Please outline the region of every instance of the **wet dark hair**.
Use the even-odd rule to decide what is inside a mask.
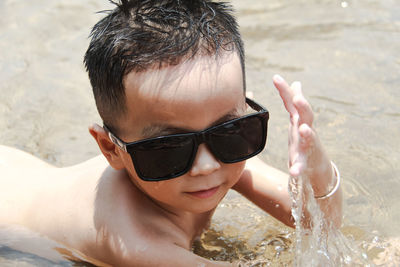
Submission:
[[[98,111],[104,122],[115,131],[118,131],[117,120],[126,111],[125,94],[123,79],[130,72],[142,72],[149,68],[160,68],[180,64],[183,60],[192,58],[198,55],[218,56],[221,51],[236,51],[240,57],[245,87],[245,69],[243,44],[233,12],[231,5],[221,2],[213,2],[209,0],[122,0],[118,3],[111,1],[117,7],[113,10],[105,11],[108,15],[99,21],[93,28],[90,35],[91,41],[84,58],[85,65],[92,87]]]

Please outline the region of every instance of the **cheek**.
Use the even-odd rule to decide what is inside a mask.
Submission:
[[[130,178],[134,185],[147,195],[157,200],[161,201],[165,201],[169,198],[173,198],[173,195],[177,193],[181,187],[179,179],[174,179],[165,181],[155,182],[149,182],[141,180],[137,175],[131,158],[128,153],[124,153],[121,157],[124,164],[126,170]]]
[[[120,150],[120,155],[119,155],[123,163],[125,168],[130,174],[133,173],[137,174],[136,173],[134,170],[134,168],[130,154],[126,152]]]
[[[131,173],[130,175],[133,182],[140,190],[148,196],[153,199],[164,203],[168,203],[174,200],[180,192],[181,186],[179,179],[173,179],[164,181],[152,182],[144,181],[137,177],[135,173]]]
[[[229,172],[228,176],[229,178],[229,184],[232,186],[237,183],[244,169],[246,160],[241,162],[236,163],[232,164],[229,164]]]

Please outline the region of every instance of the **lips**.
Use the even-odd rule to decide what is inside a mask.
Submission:
[[[217,186],[212,188],[204,190],[203,190],[192,192],[187,192],[188,194],[197,198],[205,199],[208,198],[212,197],[218,190],[219,188],[219,186]]]

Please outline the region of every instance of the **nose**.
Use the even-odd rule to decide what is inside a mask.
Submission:
[[[208,175],[221,168],[221,164],[214,156],[209,150],[205,144],[201,144],[198,148],[197,154],[191,169],[189,172],[190,176]]]

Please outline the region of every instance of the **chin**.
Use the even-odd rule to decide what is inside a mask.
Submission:
[[[201,214],[214,211],[218,205],[218,202],[216,205],[204,206],[199,207],[197,208],[193,208],[193,207],[189,210],[188,211],[195,214]]]
[[[188,210],[190,212],[198,214],[209,212],[215,210],[216,208],[223,198],[225,196],[226,192],[225,191],[222,195],[222,192],[218,192],[216,195],[208,199],[201,199],[195,200],[195,204],[191,201],[187,203],[191,203]]]

